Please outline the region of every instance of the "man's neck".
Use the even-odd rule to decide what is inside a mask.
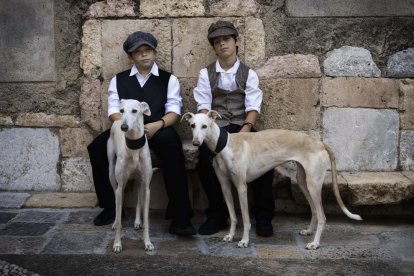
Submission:
[[[219,58],[218,60],[220,65],[222,69],[226,71],[233,67],[237,60],[237,56],[230,56],[232,57],[224,58]]]

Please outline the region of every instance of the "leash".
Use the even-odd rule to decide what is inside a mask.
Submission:
[[[214,152],[217,154],[219,153],[226,147],[228,139],[228,133],[225,129],[220,127],[220,132],[216,147]]]
[[[134,140],[130,139],[125,136],[125,138],[126,144],[129,149],[136,150],[141,148],[145,145],[146,141],[146,138],[145,133],[141,138]]]

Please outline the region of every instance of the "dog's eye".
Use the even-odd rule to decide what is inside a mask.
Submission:
[[[120,113],[124,113],[124,109],[120,109]]]
[[[190,126],[191,128],[195,128],[195,124],[191,124]]]
[[[208,128],[207,127],[207,125],[202,125],[202,129]]]
[[[137,113],[137,111],[138,110],[134,109],[133,108],[132,113]]]

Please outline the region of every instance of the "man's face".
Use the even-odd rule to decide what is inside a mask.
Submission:
[[[218,57],[229,57],[237,54],[237,50],[236,49],[237,43],[233,36],[221,36],[213,39],[213,46],[216,53]]]
[[[129,59],[133,61],[136,66],[139,70],[147,70],[151,68],[155,60],[155,50],[147,45],[143,45],[139,47],[134,51],[128,55]]]

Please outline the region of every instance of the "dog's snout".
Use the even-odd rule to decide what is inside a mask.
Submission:
[[[121,125],[121,130],[123,131],[127,131],[128,129],[128,125],[124,123]]]
[[[194,146],[200,146],[200,144],[199,140],[193,140],[192,143]]]

